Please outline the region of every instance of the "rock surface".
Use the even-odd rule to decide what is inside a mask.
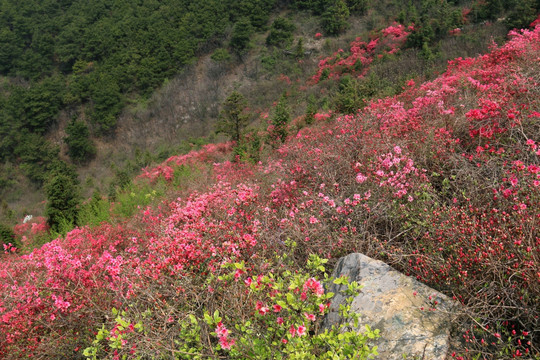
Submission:
[[[332,277],[348,276],[350,282],[355,281],[363,286],[361,293],[352,301],[351,310],[361,314],[361,324],[369,324],[372,329],[380,329],[381,337],[370,345],[377,345],[379,354],[378,359],[409,359],[444,360],[447,354],[449,345],[450,319],[454,302],[446,296],[413,279],[402,274],[383,262],[372,259],[362,254],[355,253],[339,259]],[[323,326],[328,327],[341,321],[338,313],[339,305],[345,303],[346,299],[340,292],[340,286],[331,283],[327,290],[336,293],[331,304],[330,311]]]

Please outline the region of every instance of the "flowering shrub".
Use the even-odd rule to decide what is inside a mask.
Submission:
[[[345,284],[347,287],[348,305],[343,307],[341,313],[345,323],[324,330],[318,328],[322,318],[328,311],[329,300],[333,297],[334,293],[325,293],[322,283],[311,275],[312,272],[325,272],[323,264],[328,261],[312,255],[307,265],[307,273],[272,272],[267,275],[260,275],[255,278],[238,275],[240,273],[245,274],[245,266],[241,263],[229,264],[236,269],[229,277],[243,280],[248,289],[245,299],[251,304],[255,303],[253,319],[234,325],[234,330],[229,331],[220,320],[215,325],[215,319],[207,318],[208,323],[216,326],[215,333],[219,340],[220,348],[228,350],[229,358],[244,359],[248,357],[258,359],[366,359],[377,355],[376,347],[368,346],[367,341],[378,337],[379,330],[372,331],[367,324],[363,333],[357,333],[359,315],[350,312],[350,304],[354,296],[358,295],[360,288],[356,282],[349,283],[346,279],[334,279],[335,283]],[[232,319],[225,319],[228,323],[236,322]],[[329,280],[325,273],[325,282]]]
[[[248,313],[250,320],[240,322],[229,316],[221,316],[218,309],[211,314],[206,308],[201,319],[190,313],[186,319],[175,321],[173,317],[167,318],[167,323],[180,329],[175,348],[168,348],[167,352],[179,358],[201,358],[206,354],[223,355],[230,359],[345,359],[349,358],[364,359],[377,355],[376,346],[372,347],[368,346],[367,339],[377,339],[379,330],[372,331],[367,324],[364,333],[357,333],[359,315],[350,312],[350,303],[353,297],[359,293],[360,286],[356,282],[349,283],[346,278],[334,279],[335,283],[344,284],[347,288],[348,303],[340,309],[345,322],[339,325],[334,325],[329,329],[319,329],[323,317],[328,311],[328,301],[333,297],[333,293],[325,293],[323,286],[312,274],[321,272],[325,274],[325,281],[329,281],[323,264],[327,261],[316,256],[311,256],[305,272],[293,274],[290,270],[271,272],[267,275],[247,276],[251,272],[244,262],[224,264],[224,268],[233,271],[218,278],[218,282],[230,282],[244,286],[243,303],[252,309]],[[146,331],[145,320],[151,316],[151,311],[145,312],[139,322],[135,323],[127,319],[126,311],[119,312],[113,308],[115,318],[113,328],[109,331],[103,326],[98,332],[92,345],[84,350],[84,355],[89,359],[96,359],[105,354],[104,350],[109,349],[113,359],[118,359],[125,354],[138,357],[138,334]],[[213,331],[209,334],[218,342],[205,343],[202,333],[205,328]],[[276,260],[280,261],[287,260],[285,256]]]
[[[45,218],[41,216],[37,217],[27,216],[26,218],[16,225],[15,225],[13,230],[15,234],[16,238],[16,242],[25,250],[30,250],[40,245],[49,240],[49,235],[48,233],[49,227]]]
[[[151,169],[144,168],[140,177],[149,179],[154,182],[157,178],[162,177],[168,181],[172,181],[174,177],[175,168],[182,166],[201,165],[205,163],[211,163],[219,160],[223,160],[224,156],[232,151],[233,145],[232,141],[227,143],[211,144],[204,145],[199,151],[192,151],[184,155],[172,156],[161,164]]]
[[[339,79],[342,74],[349,73],[361,77],[366,74],[369,66],[374,60],[386,54],[395,54],[406,41],[407,36],[413,28],[412,27],[406,28],[400,24],[394,23],[394,24],[382,30],[367,43],[358,38],[350,44],[350,48],[347,54],[341,49],[332,55],[319,61],[317,74],[313,76],[312,80],[315,84],[326,78]]]

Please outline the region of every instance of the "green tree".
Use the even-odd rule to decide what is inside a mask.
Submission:
[[[288,134],[287,130],[287,126],[291,119],[290,110],[287,101],[286,95],[287,94],[283,93],[278,102],[275,109],[274,114],[272,118],[272,124],[273,128],[269,135],[273,144],[273,145],[277,145],[276,142],[284,143],[286,139]]]
[[[222,105],[222,109],[219,115],[219,119],[217,125],[217,132],[226,134],[239,145],[243,129],[248,125],[250,114],[246,113],[247,101],[242,94],[235,90],[227,98]]]
[[[60,231],[62,224],[67,223],[73,225],[77,223],[80,199],[79,188],[78,184],[69,173],[59,170],[51,172],[51,177],[45,186],[45,190],[47,198],[47,203],[45,212],[48,223],[52,231]]]
[[[64,138],[64,142],[68,145],[68,154],[72,160],[78,163],[85,163],[92,159],[95,155],[96,151],[95,147],[90,138],[90,134],[87,125],[81,121],[72,121],[66,128],[67,137]]]
[[[318,109],[317,102],[315,97],[313,93],[308,97],[307,104],[305,118],[305,123],[308,125],[312,124],[314,120],[314,116],[316,113]]]
[[[21,132],[17,138],[17,142],[14,150],[14,154],[20,162],[20,168],[29,179],[39,185],[43,184],[47,177],[47,173],[57,158],[59,153],[59,148],[53,145],[43,137],[34,133],[30,133],[25,130]]]
[[[266,44],[268,45],[281,47],[291,45],[293,38],[293,32],[296,28],[294,24],[287,19],[282,17],[279,17],[272,23],[270,32],[266,39]]]
[[[365,105],[365,103],[362,97],[363,95],[360,89],[358,80],[354,79],[350,75],[346,75],[340,79],[338,91],[334,98],[334,103],[337,110],[342,113],[353,114],[357,112],[361,108]]]
[[[295,47],[294,54],[297,59],[299,59],[303,58],[305,53],[304,46],[304,41],[302,37],[300,37],[297,42],[296,46]]]
[[[241,18],[234,25],[230,43],[231,48],[238,54],[242,54],[247,48],[250,40],[250,38],[254,31],[253,26],[248,18]]]
[[[91,117],[101,133],[106,133],[115,128],[117,119],[116,119],[120,112],[123,106],[122,96],[118,85],[113,77],[106,73],[95,74],[97,78],[90,88],[92,100],[93,100],[93,112]]]
[[[23,127],[33,132],[42,134],[46,132],[56,119],[59,111],[63,104],[63,99],[64,85],[61,77],[50,77],[40,82],[35,84],[27,90],[24,91],[24,95],[22,107],[24,111],[20,119]]]
[[[350,13],[345,0],[335,0],[332,5],[328,9],[322,16],[322,26],[325,32],[330,35],[337,35],[341,33],[346,30],[349,26],[348,19]]]
[[[10,243],[14,245],[15,245],[15,234],[12,229],[12,228],[6,225],[2,224],[0,224],[0,244],[6,244]],[[0,249],[2,252],[3,250],[4,249]]]
[[[347,5],[351,14],[355,14],[360,15],[364,14],[367,10],[368,6],[368,0],[347,0]]]
[[[23,51],[21,48],[21,42],[17,35],[7,26],[0,29],[0,73],[5,74],[10,73],[12,69],[13,65],[13,61],[21,55]]]
[[[509,14],[505,21],[507,26],[509,29],[518,28],[525,28],[536,19],[540,10],[540,1],[528,0],[520,0],[516,6]]]

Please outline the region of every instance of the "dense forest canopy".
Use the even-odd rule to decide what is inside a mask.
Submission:
[[[61,110],[65,110],[73,122],[77,121],[78,132],[71,132],[67,142],[73,162],[80,163],[92,158],[93,152],[87,137],[113,134],[119,115],[127,100],[147,97],[154,89],[179,72],[208,46],[221,42],[237,21],[248,21],[253,31],[265,25],[275,4],[275,0],[239,1],[155,1],[151,0],[135,1],[102,0],[94,1],[7,1],[0,2],[0,73],[3,77],[0,83],[0,166],[14,163],[30,179],[38,185],[43,183],[52,169],[57,167],[59,148],[45,140],[44,136],[56,122]],[[13,182],[6,170],[0,177],[0,191]]]

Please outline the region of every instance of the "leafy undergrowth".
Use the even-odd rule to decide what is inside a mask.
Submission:
[[[313,253],[333,264],[338,257],[354,250],[381,259],[453,297],[464,305],[456,323],[456,334],[462,341],[453,358],[540,358],[540,158],[540,77],[540,25],[533,30],[513,31],[507,44],[475,59],[457,59],[449,63],[448,70],[434,81],[418,85],[411,81],[401,95],[373,101],[355,115],[339,116],[314,115],[315,124],[292,135],[262,163],[217,162],[231,145],[214,146],[183,157],[171,158],[159,167],[143,172],[150,182],[162,177],[171,183],[169,191],[182,190],[158,206],[144,208],[126,222],[76,229],[26,255],[9,254],[9,248],[0,265],[0,358],[73,358],[94,357],[241,358],[280,358],[276,349],[292,352],[290,342],[307,352],[302,359],[320,356],[331,350],[332,338],[319,341],[313,330],[326,310],[319,282],[325,278]],[[185,167],[205,168],[187,182],[178,180]],[[365,344],[365,339],[348,338],[346,344]]]

